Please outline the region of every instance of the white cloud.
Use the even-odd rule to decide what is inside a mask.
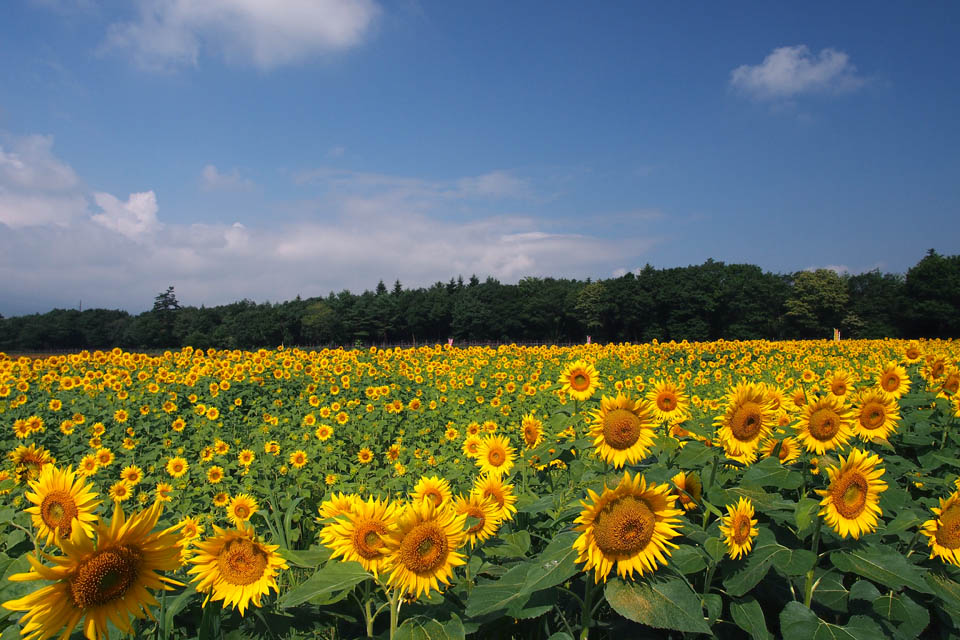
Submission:
[[[65,225],[85,211],[87,206],[78,177],[70,167],[55,157],[52,151],[53,136],[32,135],[20,137],[9,137],[5,145],[0,145],[0,224],[13,228],[43,225]]]
[[[847,54],[832,48],[824,48],[814,56],[806,45],[777,47],[759,65],[741,65],[731,72],[730,82],[731,86],[755,98],[771,100],[791,98],[804,93],[832,93],[850,91],[860,88],[866,83],[866,79],[858,75],[856,67],[851,63]]]
[[[184,65],[196,65],[201,53],[215,52],[232,63],[249,64],[266,70],[322,54],[345,50],[360,44],[372,29],[381,8],[372,0],[138,0],[139,16],[137,21],[111,24],[104,46],[105,50],[118,49],[130,52],[138,65],[152,69],[168,69]]]
[[[91,220],[128,238],[134,240],[139,239],[157,230],[160,226],[157,218],[158,206],[155,192],[151,191],[131,194],[126,202],[121,201],[111,194],[99,192],[93,196],[96,203],[104,212],[91,216]]]
[[[201,176],[201,185],[206,190],[247,191],[253,188],[254,184],[251,180],[241,177],[239,172],[236,168],[228,173],[220,173],[216,166],[209,164],[202,169]]]

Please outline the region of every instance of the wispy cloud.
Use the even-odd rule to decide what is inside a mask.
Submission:
[[[139,66],[154,70],[168,70],[197,64],[202,53],[219,55],[229,62],[244,65],[248,64],[266,70],[314,56],[346,50],[358,45],[369,35],[381,10],[374,0],[137,0],[139,19],[110,25],[103,47],[104,51],[121,50],[130,54]]]
[[[742,65],[731,71],[730,86],[756,99],[765,100],[789,99],[806,93],[836,93],[856,90],[864,86],[868,80],[858,74],[856,67],[851,63],[847,53],[827,47],[814,56],[806,45],[776,47],[759,65]]]
[[[226,173],[221,173],[215,165],[208,164],[201,170],[201,185],[204,190],[211,191],[221,190],[228,191],[248,191],[253,189],[254,185],[253,181],[241,176],[239,170],[235,169]]]

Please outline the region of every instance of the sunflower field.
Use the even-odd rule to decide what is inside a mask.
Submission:
[[[298,639],[593,638],[951,638],[960,636],[960,342],[888,341],[723,342],[523,347],[223,351],[186,349],[154,355],[114,350],[38,358],[0,356],[0,638]]]

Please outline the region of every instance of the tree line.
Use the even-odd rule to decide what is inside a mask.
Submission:
[[[12,352],[115,347],[150,349],[181,347],[252,348],[282,344],[346,346],[380,344],[444,342],[448,339],[502,342],[583,342],[589,334],[594,342],[742,339],[831,338],[835,327],[847,338],[917,337],[940,338],[960,336],[960,256],[942,256],[932,249],[905,274],[882,273],[878,270],[856,275],[840,275],[830,270],[803,271],[787,275],[764,272],[759,266],[708,261],[700,265],[661,269],[648,265],[638,272],[603,280],[525,278],[514,284],[503,284],[493,278],[461,277],[427,287],[407,289],[398,281],[389,289],[381,280],[374,289],[355,294],[346,290],[321,297],[262,304],[247,300],[211,307],[180,306],[173,287],[155,297],[152,310],[135,315],[121,310],[92,309],[84,310],[56,309],[46,313],[0,319],[0,350]]]

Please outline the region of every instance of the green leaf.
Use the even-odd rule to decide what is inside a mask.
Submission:
[[[795,511],[795,520],[797,527],[799,537],[803,538],[812,531],[815,520],[818,516],[819,505],[819,501],[814,499],[805,497],[798,502]]]
[[[565,532],[556,536],[538,556],[521,566],[526,567],[527,573],[522,589],[524,593],[532,594],[537,591],[553,587],[564,582],[579,572],[575,560],[578,554],[573,548],[573,543],[578,537],[577,532]]]
[[[893,520],[887,523],[881,531],[881,535],[895,535],[905,531],[911,530],[924,521],[913,510],[905,509],[900,512]]]
[[[757,510],[765,512],[777,510],[783,510],[794,511],[797,505],[792,501],[783,499],[778,493],[768,493],[761,490],[743,487],[735,487],[728,490],[728,493],[734,496],[728,503],[736,502],[737,498],[742,497],[749,498]]]
[[[703,605],[707,612],[709,623],[711,625],[722,615],[723,607],[723,598],[718,594],[711,593],[703,597]]]
[[[712,632],[703,617],[700,597],[693,591],[685,581],[674,577],[652,577],[640,582],[628,582],[618,579],[609,580],[605,588],[605,596],[607,601],[616,612],[627,619],[656,628],[708,634]]]
[[[754,542],[754,546],[739,570],[729,575],[722,583],[730,595],[736,597],[744,596],[758,584],[766,575],[771,567],[775,567],[786,576],[801,575],[814,566],[817,557],[808,550],[800,549],[794,550],[778,544],[770,531],[763,528]]]
[[[892,589],[897,589],[907,586],[921,593],[931,593],[931,587],[924,581],[922,570],[908,561],[905,557],[892,548],[871,546],[863,549],[847,552],[835,552],[831,554],[831,563],[841,571],[854,573]]]
[[[722,560],[728,549],[726,543],[720,538],[708,538],[704,544],[704,547],[712,559],[716,562]]]
[[[5,524],[11,522],[16,515],[16,511],[12,508],[5,508],[0,511],[0,524]]]
[[[680,468],[686,470],[699,470],[712,461],[714,456],[719,454],[715,448],[707,447],[700,442],[692,441],[687,443],[676,457],[674,464]]]
[[[759,603],[752,596],[740,599],[736,599],[730,603],[730,608],[731,616],[738,627],[745,631],[755,640],[764,640],[772,638],[771,634],[768,632],[763,611]]]
[[[195,584],[188,584],[185,589],[174,597],[167,600],[165,611],[164,628],[171,632],[173,625],[174,617],[184,609],[190,601],[196,594]]]
[[[943,574],[933,572],[929,572],[924,575],[926,581],[931,588],[933,593],[942,601],[944,608],[947,612],[954,620],[955,625],[960,626],[960,585]]]
[[[459,627],[459,635],[450,635],[452,629],[456,634],[456,627],[450,628],[431,618],[424,616],[415,616],[405,620],[397,629],[393,640],[463,640],[464,637],[462,623]]]
[[[894,623],[897,627],[898,636],[906,638],[918,637],[930,622],[930,615],[926,608],[919,605],[905,594],[891,592],[872,601],[872,608],[880,616]]]
[[[828,623],[818,618],[814,612],[798,602],[793,601],[787,604],[780,614],[780,629],[782,637],[786,640],[875,640],[884,637],[884,631],[871,619],[864,616],[852,616],[846,626],[836,625]]]
[[[847,612],[847,599],[850,591],[843,585],[843,575],[833,570],[828,572],[818,569],[815,575],[815,582],[816,586],[813,595],[813,601],[834,611]]]
[[[316,546],[306,550],[291,550],[282,548],[278,550],[281,556],[285,558],[289,563],[298,567],[312,569],[316,568],[330,559],[332,552],[329,548],[325,547]]]
[[[700,572],[706,568],[706,562],[702,553],[696,547],[689,545],[684,545],[673,551],[669,559],[669,563],[675,568],[683,574],[687,575]]]
[[[487,546],[484,550],[487,556],[510,558],[523,558],[530,548],[531,542],[530,534],[525,530],[504,535],[499,538],[501,544],[494,546]]]
[[[526,578],[526,574],[529,568],[525,562],[513,567],[498,579],[478,583],[472,590],[468,598],[465,612],[468,617],[476,617],[507,609],[510,605],[521,606],[529,599],[529,595],[524,595],[522,589]]]
[[[278,606],[285,608],[293,607],[314,599],[328,596],[351,589],[358,584],[371,577],[358,562],[337,562],[325,566],[318,570],[308,579],[303,583],[286,592],[278,601]]]
[[[741,478],[741,485],[747,487],[773,487],[781,489],[797,489],[803,484],[803,478],[801,474],[782,465],[777,457],[772,456],[763,459],[748,468]]]

